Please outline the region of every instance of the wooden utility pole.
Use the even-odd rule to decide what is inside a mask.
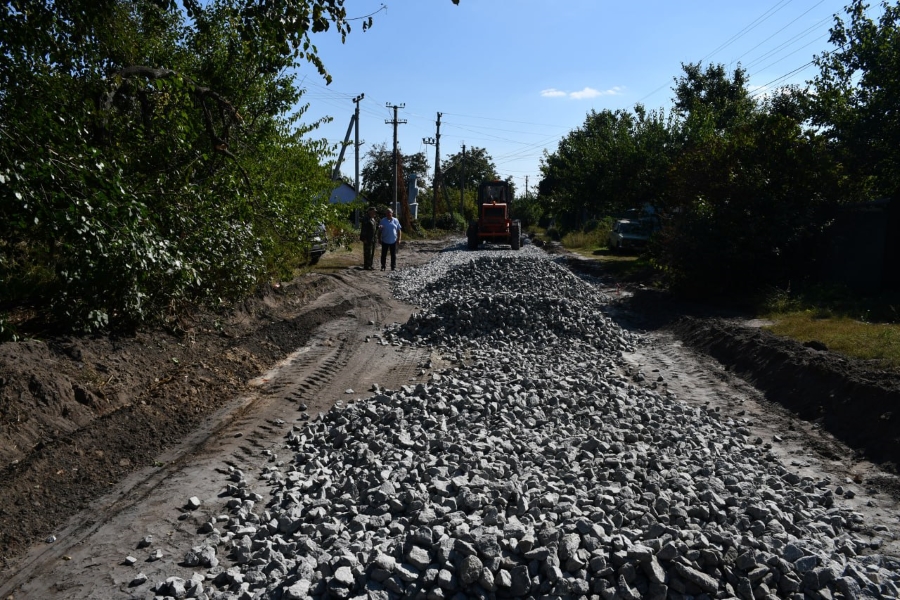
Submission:
[[[346,148],[349,144],[350,134],[355,129],[355,169],[354,190],[359,197],[359,148],[360,144],[359,139],[359,102],[365,96],[362,94],[352,100],[356,103],[355,113],[352,116],[338,157],[335,164],[332,174],[332,181],[340,181],[341,178],[340,171]],[[359,224],[359,212],[358,209],[354,211],[354,223]]]
[[[398,134],[398,125],[407,123],[406,119],[402,120],[397,119],[398,109],[406,107],[404,103],[397,105],[392,105],[387,102],[386,107],[393,109],[393,120],[386,120],[385,123],[393,125],[393,200],[393,211],[396,217],[399,212],[398,200],[399,174]]]

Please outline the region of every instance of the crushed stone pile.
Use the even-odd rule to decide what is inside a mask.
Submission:
[[[395,295],[414,304],[427,307],[427,311],[415,315],[395,332],[391,339],[429,346],[466,347],[483,343],[508,345],[517,351],[525,344],[524,350],[544,353],[546,346],[561,343],[588,344],[612,353],[625,349],[633,349],[633,340],[616,328],[603,312],[609,298],[594,291],[569,270],[541,256],[536,249],[524,253],[537,257],[532,260],[515,255],[479,252],[435,261],[416,271],[408,271],[394,281]]]
[[[862,516],[841,507],[842,485],[796,476],[752,437],[745,422],[723,418],[716,411],[687,407],[669,394],[634,385],[618,368],[619,355],[642,341],[603,316],[604,296],[528,245],[518,252],[446,251],[424,267],[397,272],[391,277],[397,294],[422,309],[406,323],[389,329],[386,336],[398,343],[435,346],[449,357],[466,357],[423,383],[394,390],[377,388],[370,398],[336,407],[319,418],[293,427],[286,440],[294,458],[287,464],[273,463],[257,480],[232,467],[226,485],[229,513],[211,519],[182,564],[195,568],[193,579],[174,577],[152,584],[155,596],[230,600],[330,598],[600,598],[604,599],[673,598],[884,598],[900,596],[900,564],[877,553],[878,543],[861,534]]]

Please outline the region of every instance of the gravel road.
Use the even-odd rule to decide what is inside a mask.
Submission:
[[[211,598],[215,599],[556,597],[563,598],[895,598],[900,584],[895,507],[821,464],[791,456],[801,446],[781,443],[752,389],[713,376],[683,348],[622,328],[609,316],[607,292],[595,282],[578,277],[538,249],[465,251],[460,241],[422,264],[385,276],[356,272],[325,304],[355,297],[346,319],[323,325],[313,341],[257,381],[258,395],[238,400],[167,468],[151,477],[141,473],[60,534],[60,541],[33,551],[1,593],[14,598]],[[387,295],[389,283],[395,304],[367,300],[379,285]]]

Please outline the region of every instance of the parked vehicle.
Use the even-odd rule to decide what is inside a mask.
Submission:
[[[623,252],[643,249],[646,247],[650,236],[650,228],[644,223],[635,219],[620,219],[615,221],[609,234],[608,245],[611,252]]]
[[[327,250],[327,230],[324,223],[319,223],[309,239],[308,264],[315,265]]]

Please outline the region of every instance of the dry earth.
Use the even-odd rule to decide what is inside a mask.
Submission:
[[[154,580],[186,570],[177,566],[205,519],[225,510],[220,496],[223,470],[232,467],[261,473],[282,451],[284,433],[294,423],[340,402],[365,397],[374,385],[396,388],[443,366],[435,355],[380,343],[381,327],[406,320],[414,308],[392,299],[385,274],[351,268],[329,273],[322,269],[272,289],[231,311],[197,313],[175,332],[153,331],[118,337],[57,338],[0,345],[0,598],[97,598],[146,597],[146,589],[128,587],[138,569]],[[858,493],[848,504],[866,516],[873,547],[900,557],[898,462],[898,379],[827,352],[785,343],[735,318],[716,318],[652,293],[619,292],[611,311],[624,326],[646,331],[648,343],[623,361],[623,367],[641,384],[667,388],[681,399],[752,420],[753,430],[774,456],[806,474],[844,484]],[[446,245],[440,242],[409,242],[400,254],[401,269],[426,261]],[[165,558],[152,562],[136,544],[150,534]],[[184,507],[191,495],[201,499],[203,508],[191,512]],[[616,286],[597,272],[599,285],[615,295]],[[140,558],[134,567],[122,563],[128,554]],[[594,268],[574,263],[579,271]]]

